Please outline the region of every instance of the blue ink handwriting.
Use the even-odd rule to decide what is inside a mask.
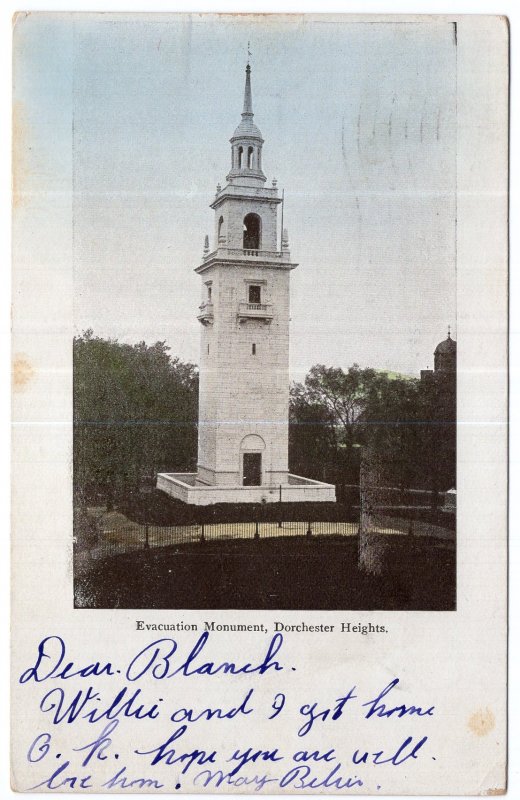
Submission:
[[[156,681],[180,675],[187,677],[195,675],[215,675],[220,673],[236,675],[257,673],[262,675],[272,669],[276,671],[283,671],[283,666],[273,659],[282,647],[283,639],[282,634],[275,634],[270,641],[266,654],[258,664],[254,665],[248,662],[240,665],[227,661],[216,663],[212,661],[196,664],[197,658],[206,646],[210,634],[206,632],[201,635],[185,660],[177,667],[172,667],[171,660],[177,650],[177,643],[174,639],[165,638],[159,639],[144,647],[131,661],[126,672],[126,676],[129,681],[137,681],[150,671]]]
[[[360,756],[359,749],[355,751],[352,758],[353,764],[368,763],[376,765],[391,764],[394,766],[398,766],[410,759],[417,759],[417,754],[427,741],[427,736],[422,737],[410,750],[410,746],[413,742],[413,737],[408,736],[404,741],[391,756],[386,757],[383,750],[378,751],[370,754],[366,751]]]
[[[250,777],[242,775],[237,776],[229,772],[225,773],[221,770],[212,771],[208,769],[197,774],[193,780],[194,786],[202,786],[205,788],[209,786],[220,787],[221,785],[238,787],[254,785],[254,791],[257,792],[264,788],[268,783],[278,783],[278,778],[270,777],[267,775],[255,775]]]
[[[106,675],[113,676],[116,672],[110,662],[103,664],[99,662],[94,662],[76,670],[74,662],[69,662],[62,668],[66,653],[65,643],[60,636],[50,636],[45,638],[38,644],[38,654],[35,665],[29,668],[22,673],[19,679],[21,684],[31,681],[42,682],[50,678],[61,679],[67,679],[75,677],[86,677]]]
[[[188,728],[185,724],[178,729],[162,744],[149,750],[133,750],[138,755],[154,755],[150,762],[152,766],[162,762],[166,765],[170,766],[174,764],[182,764],[183,766],[181,774],[186,774],[190,768],[194,763],[201,765],[208,763],[215,763],[217,752],[214,750],[208,753],[204,750],[195,749],[187,752],[179,752],[174,748],[168,749],[171,744],[182,737]]]
[[[136,689],[129,695],[130,690],[126,686],[119,691],[107,706],[93,705],[101,700],[101,695],[90,687],[85,690],[79,690],[69,702],[64,689],[60,687],[56,687],[45,694],[40,703],[40,710],[51,715],[53,724],[57,725],[64,721],[69,724],[74,722],[78,717],[85,719],[92,723],[105,719],[114,719],[120,717],[139,719],[156,719],[159,715],[159,708],[157,703],[147,705],[137,702],[141,694],[141,689]]]
[[[316,711],[318,703],[309,704],[305,704],[300,707],[300,712],[304,717],[308,717],[307,721],[301,726],[298,732],[298,736],[305,736],[311,730],[313,725],[316,720],[320,720],[324,721],[330,716],[331,721],[335,721],[341,717],[346,704],[351,700],[357,697],[354,693],[355,685],[345,696],[336,700],[336,706],[333,708],[327,708],[321,711]]]
[[[373,715],[380,717],[390,717],[394,715],[401,717],[406,715],[429,716],[433,716],[435,705],[424,710],[418,706],[407,706],[403,704],[388,708],[387,709],[386,704],[381,702],[382,698],[387,696],[399,683],[399,679],[395,678],[382,690],[376,698],[362,705],[369,708],[365,718],[368,719]]]
[[[343,776],[339,773],[343,766],[338,762],[329,772],[324,778],[315,777],[310,766],[304,765],[291,768],[279,781],[280,787],[284,788],[288,787],[298,790],[304,789],[333,788],[338,790],[342,789],[360,787],[364,785],[362,780],[356,776]]]
[[[229,762],[238,761],[237,765],[229,772],[230,776],[237,774],[242,767],[250,763],[255,763],[258,761],[266,761],[275,762],[283,760],[283,756],[278,753],[278,748],[271,750],[255,750],[249,748],[241,753],[240,749],[235,751],[231,757],[226,760]]]

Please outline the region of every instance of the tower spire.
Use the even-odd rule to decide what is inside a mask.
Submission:
[[[226,179],[232,183],[238,182],[242,185],[257,185],[265,182],[266,178],[262,170],[261,160],[263,140],[261,132],[253,120],[253,110],[251,84],[251,68],[248,62],[245,71],[244,101],[241,121],[230,140],[232,146],[231,159],[231,169]]]
[[[253,116],[251,81],[250,77],[251,69],[249,62],[246,67],[246,74],[244,96],[244,102],[242,116],[244,118],[252,118]]]

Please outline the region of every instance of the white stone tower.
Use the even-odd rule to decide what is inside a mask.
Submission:
[[[215,250],[205,255],[202,263],[196,270],[202,277],[202,302],[198,319],[202,322],[200,368],[198,478],[211,485],[280,485],[288,482],[289,320],[289,275],[296,264],[290,262],[289,251],[278,246],[277,219],[281,201],[275,184],[267,189],[261,162],[263,138],[253,120],[250,69],[247,65],[244,104],[241,122],[231,138],[231,167],[225,188],[218,190],[211,207],[215,210]]]
[[[231,139],[231,166],[224,188],[219,185],[211,207],[215,211],[214,245],[210,253],[209,236],[205,238],[203,261],[195,270],[201,276],[202,294],[198,317],[201,324],[198,454],[197,474],[159,475],[158,487],[185,501],[201,504],[217,502],[248,502],[308,499],[334,500],[334,487],[288,474],[289,338],[289,273],[298,265],[290,260],[287,232],[278,227],[278,211],[282,202],[274,179],[268,188],[262,166],[263,136],[253,120],[250,64],[246,68],[244,103],[241,121]]]

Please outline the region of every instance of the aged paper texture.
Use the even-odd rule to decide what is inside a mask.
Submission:
[[[489,16],[126,14],[18,13],[13,23],[13,285],[12,784],[16,791],[177,794],[502,794],[506,786],[506,733],[508,25],[504,18]]]

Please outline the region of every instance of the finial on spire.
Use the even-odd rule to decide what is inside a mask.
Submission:
[[[451,327],[452,326],[448,325],[448,339],[452,338],[451,337]]]
[[[248,41],[247,46],[247,56],[248,56],[247,61],[247,65],[248,67],[250,63],[250,59],[252,55],[252,54],[250,50],[250,41]]]

